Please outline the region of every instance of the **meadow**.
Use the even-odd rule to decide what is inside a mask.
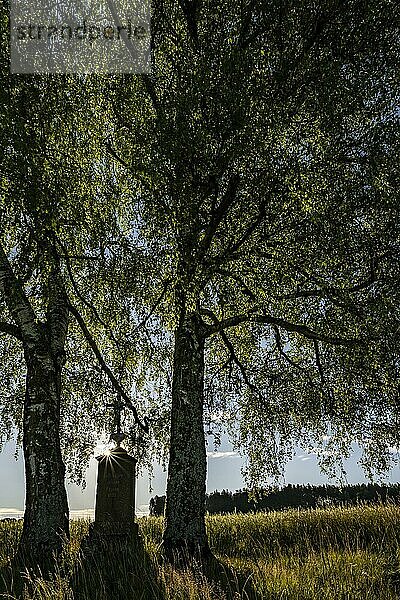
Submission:
[[[227,600],[397,600],[400,595],[400,507],[393,505],[364,506],[249,514],[211,515],[206,518],[210,545],[216,559],[203,568],[177,569],[163,562],[161,545],[162,517],[145,517],[138,520],[141,539],[136,545],[128,547],[91,546],[87,541],[89,522],[75,520],[71,525],[71,539],[51,581],[24,576],[24,590],[18,595],[25,600]],[[17,545],[21,522],[0,522],[0,568],[4,580],[1,598],[15,598],[8,565]]]

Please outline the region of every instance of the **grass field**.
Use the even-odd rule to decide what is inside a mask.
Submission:
[[[88,531],[88,521],[73,521],[71,539],[59,568],[52,581],[25,578],[24,600],[137,600],[163,599],[170,600],[222,600],[226,599],[299,600],[396,600],[400,597],[400,507],[379,505],[348,508],[337,508],[241,515],[217,515],[208,517],[207,522],[210,545],[218,560],[208,566],[206,570],[176,570],[163,563],[161,549],[162,519],[153,517],[141,518],[139,522],[142,544],[127,548],[80,547]],[[0,523],[0,564],[3,574],[7,575],[10,558],[15,550],[20,530],[20,523]],[[3,598],[13,599],[12,586],[8,583],[8,596],[3,584]]]

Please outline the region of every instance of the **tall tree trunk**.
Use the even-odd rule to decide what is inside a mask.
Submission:
[[[23,423],[23,445],[25,465],[26,493],[23,530],[18,555],[28,564],[37,565],[46,572],[53,562],[53,556],[60,552],[64,541],[69,535],[69,513],[65,482],[65,468],[61,453],[59,428],[60,420],[60,391],[62,360],[42,348],[36,351],[25,350],[27,373]]]
[[[205,526],[206,454],[203,419],[204,377],[204,352],[205,338],[201,319],[194,314],[181,316],[175,335],[174,366],[172,397],[170,455],[169,462],[165,516],[164,549],[167,557],[172,560],[178,556],[203,556],[208,554],[209,550]]]
[[[23,443],[25,466],[26,497],[23,530],[17,555],[17,564],[22,560],[32,567],[39,566],[44,572],[52,567],[53,555],[61,550],[65,537],[69,537],[69,514],[65,482],[65,467],[62,458],[60,440],[60,419],[61,373],[65,358],[65,347],[69,317],[69,303],[60,269],[58,257],[52,249],[47,257],[53,262],[47,281],[48,287],[47,317],[45,323],[40,322],[20,281],[16,276],[6,254],[0,243],[0,298],[4,299],[15,324],[16,336],[23,344],[27,370],[23,423]]]

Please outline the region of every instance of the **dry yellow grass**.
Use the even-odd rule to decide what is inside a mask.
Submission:
[[[80,543],[87,533],[89,524],[85,521],[73,521],[71,541],[52,581],[25,578],[24,600],[156,600],[247,600],[398,600],[400,592],[400,508],[392,505],[339,508],[240,515],[214,515],[206,518],[211,547],[219,561],[206,569],[178,570],[162,562],[162,519],[150,517],[140,519],[139,523],[143,544],[134,548],[108,553],[97,552],[87,555],[79,553]],[[16,548],[20,530],[20,523],[0,523],[0,565],[7,574],[10,559]],[[7,593],[3,598],[14,599],[12,587],[9,583]]]

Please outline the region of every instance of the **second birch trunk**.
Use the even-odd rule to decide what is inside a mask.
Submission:
[[[167,557],[174,559],[177,555],[202,556],[209,554],[205,525],[206,454],[203,419],[204,381],[204,351],[205,339],[200,320],[194,314],[182,316],[175,334],[174,368],[172,400],[170,454],[167,487],[167,493],[165,517],[164,546]]]

